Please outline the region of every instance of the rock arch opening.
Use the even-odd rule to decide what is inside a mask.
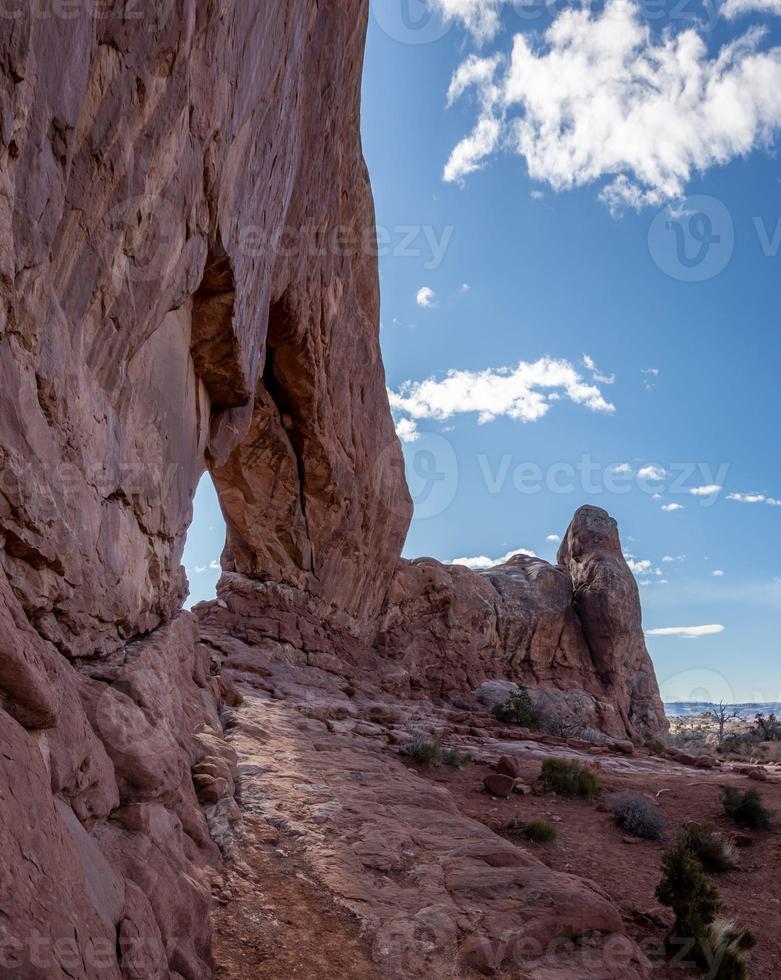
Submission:
[[[220,557],[225,543],[226,527],[217,492],[211,477],[208,472],[202,476],[193,501],[193,518],[187,536],[183,559],[189,583],[189,594],[184,607],[190,609],[199,602],[214,599],[216,595],[216,586],[221,574]]]

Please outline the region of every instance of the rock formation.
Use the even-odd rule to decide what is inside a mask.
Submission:
[[[542,560],[521,555],[487,572],[474,572],[462,566],[445,566],[429,558],[401,564],[391,583],[375,646],[406,675],[410,688],[436,698],[452,698],[468,693],[485,681],[500,678],[535,688],[538,700],[566,720],[622,737],[658,732],[666,722],[651,661],[644,642],[638,586],[622,554],[616,522],[602,509],[587,506],[578,509],[561,546],[556,567]]]
[[[208,867],[218,859],[207,825],[217,833],[231,812],[233,755],[220,738],[219,706],[224,692],[191,615],[180,612],[188,585],[180,561],[196,484],[207,465],[212,468],[230,528],[225,563],[239,572],[294,585],[359,618],[376,614],[399,555],[411,509],[389,412],[378,342],[378,291],[372,204],[358,133],[361,65],[367,9],[364,0],[254,4],[231,0],[166,2],[69,5],[67,15],[24,4],[0,21],[2,143],[0,150],[0,683],[3,752],[0,756],[0,834],[6,863],[0,883],[0,949],[5,967],[23,977],[208,977]]]
[[[65,14],[22,3],[0,21],[0,515],[0,833],[5,865],[0,880],[0,960],[5,976],[203,980],[211,974],[208,917],[210,885],[237,808],[233,799],[236,756],[222,738],[221,710],[239,698],[220,673],[226,649],[241,634],[250,644],[271,641],[318,669],[353,677],[346,685],[446,698],[494,676],[586,691],[609,728],[622,734],[658,724],[658,702],[640,631],[639,608],[609,524],[594,511],[573,524],[558,567],[517,563],[485,577],[427,562],[398,564],[412,508],[386,397],[378,337],[378,284],[372,199],[359,139],[360,81],[367,0],[296,0],[260,5],[234,0],[72,3]],[[201,643],[199,620],[181,609],[187,589],[181,558],[195,487],[207,467],[217,486],[228,527],[220,602],[202,613],[210,645]]]

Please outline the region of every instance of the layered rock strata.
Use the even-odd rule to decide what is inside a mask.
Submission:
[[[0,839],[5,857],[0,883],[0,972],[10,977],[172,977],[202,980],[210,975],[208,889],[218,850],[233,808],[235,758],[221,738],[220,710],[225,692],[191,615],[180,611],[188,589],[181,559],[196,484],[209,466],[219,487],[229,528],[226,565],[248,575],[293,584],[352,616],[369,619],[379,608],[405,535],[410,505],[388,407],[378,343],[378,290],[372,202],[358,135],[360,80],[367,11],[365,0],[309,0],[261,5],[233,0],[174,0],[117,4],[10,4],[0,20],[0,721]]]
[[[398,565],[412,509],[387,401],[378,337],[379,301],[373,208],[359,137],[360,82],[367,0],[300,0],[261,5],[234,0],[117,0],[116,4],[18,5],[0,21],[0,837],[5,857],[0,882],[0,958],[4,977],[204,980],[212,974],[208,918],[211,886],[237,810],[234,798],[237,760],[221,731],[224,706],[240,699],[220,673],[233,643],[278,644],[286,656],[339,679],[345,698],[378,686],[401,695],[452,697],[493,676],[578,689],[614,709],[604,727],[629,732],[654,725],[656,706],[633,596],[609,531],[573,531],[560,569],[514,565],[486,578],[425,563]],[[182,611],[187,585],[181,559],[195,488],[207,468],[217,487],[228,527],[220,601],[198,618]],[[599,921],[613,929],[613,915],[596,899]],[[443,679],[449,655],[454,681]]]

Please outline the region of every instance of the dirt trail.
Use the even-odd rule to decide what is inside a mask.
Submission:
[[[344,980],[382,980],[372,961],[369,947],[354,916],[337,907],[328,893],[309,877],[307,866],[295,852],[295,842],[283,843],[279,835],[262,819],[247,813],[236,846],[242,860],[233,863],[228,873],[217,910],[213,915],[214,947],[218,980],[263,980],[333,978]]]

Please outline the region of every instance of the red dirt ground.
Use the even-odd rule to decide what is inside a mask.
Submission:
[[[606,890],[624,914],[629,934],[647,950],[663,940],[665,928],[637,922],[637,914],[661,908],[654,894],[659,880],[662,854],[684,824],[691,821],[707,821],[728,834],[737,830],[723,815],[719,799],[720,786],[730,784],[760,790],[767,806],[781,816],[781,783],[757,783],[735,773],[691,771],[691,776],[605,773],[602,780],[608,793],[617,791],[646,794],[658,804],[666,823],[665,839],[659,843],[630,839],[614,823],[610,813],[599,812],[597,803],[565,799],[550,795],[514,796],[507,801],[488,797],[481,784],[491,768],[476,763],[461,770],[439,768],[430,772],[433,780],[449,789],[463,812],[497,830],[517,816],[524,820],[544,818],[555,822],[558,838],[553,844],[524,844],[550,868],[589,878]],[[713,877],[722,901],[722,915],[753,931],[759,940],[749,959],[751,980],[779,980],[781,970],[781,832],[748,833],[754,844],[738,851],[739,869]],[[540,774],[540,760],[521,761],[522,777],[531,784]],[[664,962],[654,972],[660,978],[686,976]],[[656,798],[657,791],[668,790]]]

